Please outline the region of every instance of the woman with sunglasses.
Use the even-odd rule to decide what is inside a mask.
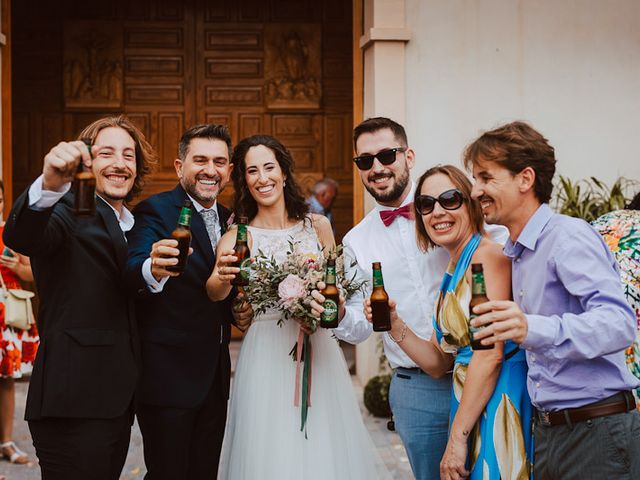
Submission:
[[[525,479],[530,477],[533,446],[531,427],[532,409],[526,387],[527,366],[524,353],[512,342],[497,344],[494,349],[472,351],[470,346],[469,321],[469,304],[471,297],[471,263],[483,264],[487,296],[491,299],[509,299],[511,295],[511,261],[502,254],[502,247],[485,236],[483,217],[479,203],[471,199],[471,183],[464,173],[455,167],[447,165],[430,168],[418,179],[415,200],[417,244],[423,251],[440,246],[448,250],[451,260],[441,284],[434,317],[434,334],[430,340],[421,339],[411,331],[395,311],[395,302],[390,301],[392,320],[391,338],[429,375],[438,376],[447,372],[454,357],[450,432],[446,450],[440,465],[442,479],[451,480],[469,477],[473,479]],[[367,302],[365,309],[370,319],[370,307]]]

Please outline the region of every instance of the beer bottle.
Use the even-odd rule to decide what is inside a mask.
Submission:
[[[324,328],[337,328],[339,321],[338,317],[339,307],[339,292],[336,283],[336,267],[334,258],[329,258],[327,261],[325,279],[325,288],[320,292],[325,298],[323,305],[324,310],[320,319],[320,326]]]
[[[470,312],[469,321],[470,321],[478,316],[473,313],[473,306],[490,301],[486,295],[486,289],[483,268],[482,264],[472,264],[471,268],[472,274],[472,295],[469,307]],[[494,345],[484,345],[474,339],[474,334],[485,327],[474,327],[469,324],[469,333],[471,341],[471,346],[473,350],[486,350],[494,348]]]
[[[178,222],[176,227],[171,234],[172,238],[178,241],[178,250],[179,248],[178,263],[175,265],[166,266],[167,271],[182,273],[186,266],[189,254],[189,250],[192,236],[190,227],[192,215],[192,200],[186,199],[180,212]]]
[[[372,266],[373,270],[373,290],[370,299],[372,311],[372,315],[373,331],[379,332],[391,330],[390,310],[388,305],[389,297],[384,288],[383,278],[381,270],[381,266],[380,262],[373,262]]]
[[[74,211],[77,216],[91,216],[95,214],[96,202],[95,196],[96,178],[92,171],[89,169],[85,171],[83,162],[81,159],[74,177]],[[92,143],[90,138],[83,138],[82,140],[86,146],[93,161],[92,148]]]
[[[249,285],[251,261],[247,238],[247,229],[248,217],[240,216],[238,220],[236,242],[234,248],[235,256],[239,259],[230,266],[240,268],[240,272],[236,274],[231,284],[235,286],[240,287]]]

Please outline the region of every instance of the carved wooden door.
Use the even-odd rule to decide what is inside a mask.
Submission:
[[[341,183],[334,210],[338,238],[350,228],[352,217],[352,179],[351,152],[352,102],[351,3],[338,0],[244,0],[233,2],[218,0],[125,0],[97,2],[35,0],[13,3],[13,87],[14,193],[19,194],[40,172],[43,155],[60,140],[74,138],[84,125],[106,114],[125,112],[144,132],[160,155],[159,167],[147,185],[144,196],[174,187],[176,180],[173,164],[181,131],[195,123],[212,122],[228,124],[234,143],[249,134],[266,133],[276,136],[293,152],[299,180],[307,187],[326,174]],[[221,194],[221,202],[230,205],[231,187]]]

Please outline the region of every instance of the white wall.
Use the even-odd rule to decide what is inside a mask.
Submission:
[[[406,47],[406,125],[410,144],[416,149],[418,161],[413,173],[415,178],[434,163],[451,163],[459,165],[463,147],[482,131],[516,119],[526,120],[547,137],[555,148],[559,173],[578,179],[593,175],[608,183],[621,176],[640,180],[640,0],[406,0],[406,21],[412,36]]]

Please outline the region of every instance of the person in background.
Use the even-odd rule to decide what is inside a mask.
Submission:
[[[331,209],[338,192],[338,184],[333,178],[325,177],[314,185],[311,196],[306,199],[306,202],[309,206],[310,213],[313,213],[323,215],[328,218],[334,230],[335,230]]]
[[[28,331],[6,326],[4,319],[4,304],[0,303],[0,446],[2,457],[13,463],[20,464],[25,464],[29,462],[27,454],[20,450],[12,440],[13,430],[13,420],[15,408],[15,379],[31,372],[39,343],[39,338],[35,322]],[[0,238],[0,271],[4,283],[8,289],[22,289],[20,281],[33,282],[33,276],[29,259],[6,247]],[[0,180],[0,215],[4,207],[4,184]],[[4,220],[0,220],[0,237],[4,228]]]
[[[621,279],[626,299],[634,311],[636,316],[637,331],[635,341],[625,352],[627,366],[636,377],[640,378],[640,192],[638,192],[625,209],[613,211],[603,215],[591,223],[602,236],[605,242],[614,255],[618,264]],[[640,398],[640,388],[635,388],[634,392],[636,399]]]

